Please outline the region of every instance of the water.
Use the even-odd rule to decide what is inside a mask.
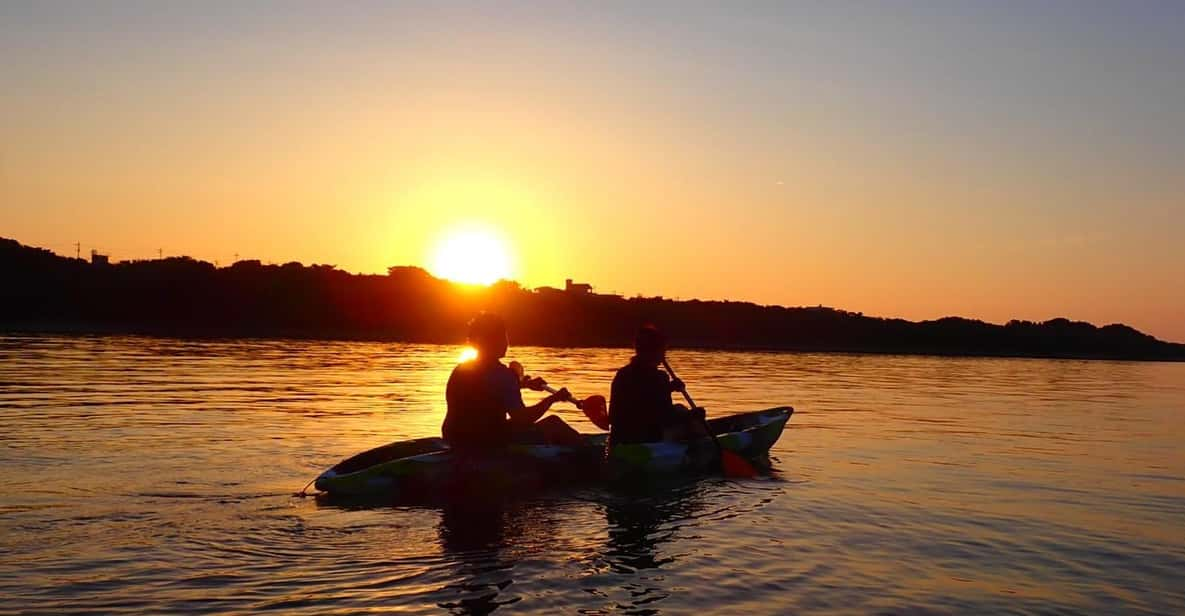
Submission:
[[[727,613],[1185,612],[1185,364],[673,351],[672,360],[694,395],[712,414],[790,404],[798,409],[773,453],[776,471],[770,479],[675,482],[641,493],[575,488],[466,506],[348,508],[293,496],[307,481],[342,457],[391,440],[436,435],[443,412],[442,385],[459,351],[456,347],[286,341],[185,341],[149,338],[0,336],[0,585],[0,612],[343,612],[687,613],[709,608]],[[604,393],[625,351],[528,348],[510,351],[530,370],[581,395]],[[574,408],[558,410],[581,429],[593,429]]]

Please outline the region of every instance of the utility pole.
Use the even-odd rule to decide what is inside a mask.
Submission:
[[[163,250],[162,248],[158,248],[158,259],[163,259]]]
[[[76,250],[76,259],[80,259],[80,242],[76,242],[75,244]]]

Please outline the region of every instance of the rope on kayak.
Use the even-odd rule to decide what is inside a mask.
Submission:
[[[313,484],[317,480],[314,479],[309,482],[298,492],[293,495],[294,496],[303,498],[311,495],[307,493],[307,488]]]

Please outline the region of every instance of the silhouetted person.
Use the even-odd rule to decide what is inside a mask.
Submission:
[[[514,443],[570,442],[579,435],[556,415],[539,421],[555,402],[569,399],[572,395],[564,388],[531,406],[526,406],[521,395],[519,378],[510,368],[500,362],[509,347],[505,323],[497,315],[482,313],[469,323],[468,342],[477,352],[476,359],[459,364],[453,371],[446,386],[447,413],[442,426],[442,437],[456,450],[486,450]],[[530,381],[532,389],[542,389],[546,382],[537,378]]]
[[[655,326],[646,325],[639,330],[635,342],[635,354],[628,364],[617,372],[612,384],[609,412],[611,425],[610,444],[624,444],[686,439],[695,434],[702,434],[701,422],[704,409],[697,408],[690,411],[681,405],[673,404],[671,394],[684,389],[684,383],[676,377],[673,381],[666,372],[658,368],[665,358],[666,338]]]

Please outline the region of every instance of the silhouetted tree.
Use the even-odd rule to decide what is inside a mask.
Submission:
[[[570,346],[629,346],[636,326],[647,321],[661,325],[675,345],[721,348],[1158,359],[1185,360],[1185,345],[1162,342],[1123,324],[1100,327],[1061,318],[1039,323],[1014,320],[1003,326],[957,317],[918,322],[878,318],[826,307],[785,307],[726,301],[675,301],[658,297],[622,297],[568,292],[555,289],[525,290],[517,282],[504,280],[484,288],[437,279],[419,267],[391,266],[385,276],[349,274],[331,265],[267,264],[248,259],[223,268],[187,257],[116,263],[102,268],[0,238],[0,328],[32,330],[108,331],[191,336],[275,336],[371,339],[451,343],[462,341],[467,319],[480,310],[493,310],[506,317],[515,344]]]

